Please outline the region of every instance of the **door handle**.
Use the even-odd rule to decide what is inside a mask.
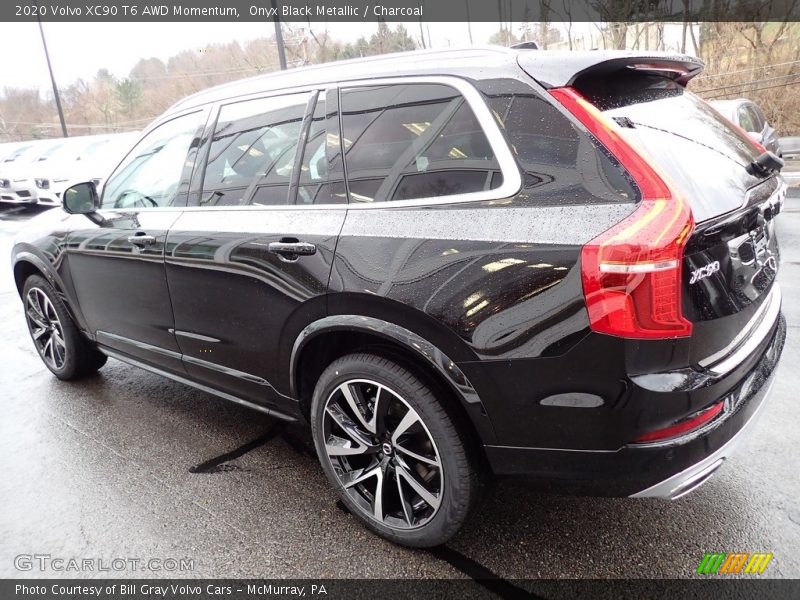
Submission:
[[[152,245],[156,243],[156,238],[155,236],[142,233],[138,233],[127,237],[127,241],[132,244],[139,246],[147,246]]]
[[[270,252],[278,254],[285,260],[295,260],[300,256],[308,256],[316,253],[316,246],[312,243],[296,241],[279,241],[279,242],[270,242],[268,248]]]

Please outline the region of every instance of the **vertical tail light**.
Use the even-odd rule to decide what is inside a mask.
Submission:
[[[690,336],[693,324],[684,318],[681,305],[683,250],[695,224],[690,207],[660,173],[627,141],[621,136],[616,124],[573,89],[567,88],[550,89],[550,94],[583,124],[596,139],[619,161],[636,183],[642,198],[632,214],[585,245],[581,254],[582,280],[591,329],[597,332],[626,338],[659,339]]]

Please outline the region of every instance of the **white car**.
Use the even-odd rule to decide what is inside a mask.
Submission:
[[[6,157],[10,157],[14,153],[21,148],[30,144],[29,142],[7,142],[3,143],[0,143],[0,165]]]
[[[0,200],[8,203],[33,205],[38,203],[37,189],[29,172],[35,162],[48,159],[49,155],[63,144],[63,140],[37,140],[29,143],[20,145],[0,162]]]
[[[777,133],[765,117],[758,105],[747,99],[742,98],[734,100],[720,100],[710,101],[711,105],[728,119],[743,129],[753,139],[778,156],[782,156],[782,151]]]
[[[139,135],[139,132],[98,136],[84,136],[80,138],[72,138],[72,142],[58,152],[45,164],[36,163],[33,180],[35,184],[40,205],[58,206],[61,201],[61,195],[71,181],[84,181],[93,180],[99,186],[100,181],[114,168]]]

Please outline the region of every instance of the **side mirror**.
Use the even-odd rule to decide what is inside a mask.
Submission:
[[[62,205],[64,210],[70,214],[82,214],[86,215],[95,213],[100,207],[100,198],[97,192],[96,186],[92,181],[80,183],[73,185],[65,190],[62,197]]]

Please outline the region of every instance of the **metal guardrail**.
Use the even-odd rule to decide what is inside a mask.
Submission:
[[[780,138],[779,142],[782,154],[785,161],[785,165],[782,171],[782,175],[789,186],[800,186],[800,136],[790,136]]]
[[[785,158],[795,157],[800,158],[800,136],[790,136],[786,137],[781,137],[779,140],[781,150]]]

